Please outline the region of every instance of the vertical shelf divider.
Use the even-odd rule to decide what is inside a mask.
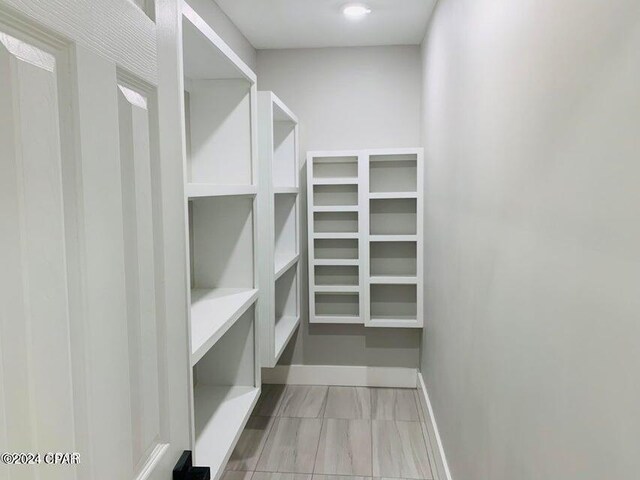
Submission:
[[[359,185],[360,225],[359,248],[360,290],[360,306],[363,322],[366,326],[367,321],[370,317],[370,302],[369,279],[370,275],[369,254],[370,249],[369,240],[370,219],[369,190],[369,159],[365,152],[361,152],[358,157]]]

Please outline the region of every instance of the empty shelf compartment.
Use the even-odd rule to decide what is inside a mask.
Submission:
[[[254,308],[250,308],[220,340],[194,367],[194,409],[195,431],[195,453],[199,465],[210,466],[215,473],[221,471],[258,398],[260,389],[256,382],[256,363],[254,343],[255,329]]]
[[[313,185],[313,206],[332,206],[336,205],[347,206],[358,206],[358,185],[352,184],[354,185]]]
[[[255,386],[197,385],[194,390],[194,414],[196,434],[195,453],[199,465],[210,467],[213,472],[221,471],[224,467],[225,459],[235,445],[237,433],[242,431],[260,395],[260,388]]]
[[[297,187],[297,179],[298,175],[296,163],[296,155],[295,130],[296,124],[291,121],[275,121],[273,124],[273,140],[274,144],[273,165],[273,184],[277,187]]]
[[[288,342],[299,322],[300,313],[298,294],[298,268],[293,268],[289,270],[276,281],[275,288],[275,346],[276,356],[278,357]]]
[[[314,179],[349,178],[356,179],[358,175],[358,156],[347,156],[345,157],[317,157],[313,158],[313,177]]]
[[[314,259],[358,259],[359,257],[358,240],[342,239],[314,239]]]
[[[192,290],[209,290],[221,288],[242,288],[250,290],[255,287],[254,268],[254,229],[253,198],[245,197],[208,197],[195,199],[189,202],[189,225],[191,277]]]
[[[359,317],[360,312],[359,305],[359,294],[349,294],[315,293],[315,310],[316,316],[323,317]]]
[[[401,277],[415,277],[417,274],[417,246],[416,242],[372,242],[370,245],[370,275],[373,277],[382,277],[386,276]]]
[[[274,197],[274,214],[275,256],[276,262],[279,259],[292,259],[298,254],[297,247],[297,201],[296,196],[290,195],[279,195]]]
[[[371,302],[370,311],[372,320],[391,320],[396,319],[400,321],[415,320],[417,316],[417,285],[400,285],[372,284],[370,287],[370,294]]]
[[[370,157],[370,192],[417,192],[417,156],[414,154],[406,155],[374,155]]]
[[[314,267],[315,277],[314,275],[315,285],[322,286],[355,286],[359,285],[359,267],[355,266],[321,266],[317,265]]]
[[[253,174],[251,147],[251,102],[250,97],[251,83],[240,79],[185,79],[185,115],[187,162],[187,175],[190,183],[204,183],[222,185],[251,185]]]
[[[215,288],[213,289],[191,290],[191,343],[192,365],[196,364],[206,353],[255,302],[258,296],[258,290],[251,289]]]
[[[370,235],[413,235],[417,233],[417,199],[385,199],[383,200],[370,200]]]
[[[358,212],[314,212],[314,232],[319,233],[358,233]]]

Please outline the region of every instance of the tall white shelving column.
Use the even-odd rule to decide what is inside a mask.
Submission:
[[[364,159],[358,151],[333,151],[329,152],[309,152],[307,156],[309,264],[309,297],[310,323],[363,324],[364,296],[362,290],[364,283],[361,249],[362,221],[362,188],[360,182]]]
[[[321,151],[308,153],[308,175],[310,323],[362,323],[368,327],[405,328],[422,328],[423,322],[423,149],[400,149],[347,151]]]
[[[368,241],[367,274],[365,292],[367,313],[364,324],[369,327],[410,328],[422,328],[423,322],[423,149],[390,149],[386,150],[373,150],[366,152],[367,161],[366,178],[364,183],[368,198],[366,204],[369,225],[366,233]]]
[[[298,151],[298,119],[273,92],[258,92],[259,130],[259,185],[260,277],[261,293],[260,338],[262,362],[262,367],[274,367],[300,323],[301,314],[300,285],[300,201]]]
[[[257,224],[257,99],[256,76],[221,39],[206,22],[208,3],[194,0],[194,6],[182,3],[182,43],[185,98],[184,115],[186,146],[185,166],[190,268],[190,304],[189,324],[193,373],[193,437],[194,463],[212,468],[212,478],[219,479],[260,394],[260,364],[257,328],[258,319]]]

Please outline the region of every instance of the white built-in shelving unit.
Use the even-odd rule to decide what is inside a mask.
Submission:
[[[257,251],[257,99],[256,76],[214,31],[205,20],[210,13],[208,1],[191,0],[182,4],[182,42],[184,85],[184,116],[186,143],[185,176],[189,241],[191,302],[190,315],[191,361],[193,368],[193,424],[194,463],[211,467],[212,478],[219,478],[259,396],[260,390],[260,365],[257,329],[259,321]]]
[[[258,97],[260,180],[259,184],[260,272],[261,298],[260,333],[262,361],[262,367],[274,367],[299,324],[301,316],[300,305],[300,200],[298,154],[298,122],[296,117],[277,96],[270,92],[259,92]]]
[[[407,328],[422,328],[423,321],[423,149],[404,149],[309,152],[307,156],[309,253],[310,323],[363,324],[368,327]]]

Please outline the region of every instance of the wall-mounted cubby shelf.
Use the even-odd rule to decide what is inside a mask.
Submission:
[[[274,367],[300,323],[301,314],[300,309],[300,200],[298,154],[298,122],[295,116],[278,97],[271,92],[258,92],[260,181],[259,193],[260,203],[260,258],[261,312],[260,331],[262,362],[263,367]]]
[[[193,367],[193,438],[194,462],[211,468],[213,478],[218,480],[260,394],[259,346],[257,332],[258,313],[257,230],[258,187],[257,182],[257,99],[256,76],[215,32],[206,21],[215,15],[208,0],[190,0],[182,3],[182,39],[184,90],[184,120],[186,144],[185,170],[186,174],[185,195],[188,217],[191,304],[190,315],[191,362]]]
[[[421,328],[423,324],[423,149],[390,149],[378,150],[309,152],[307,160],[308,180],[310,323],[328,323],[363,324],[370,327],[405,328]]]

